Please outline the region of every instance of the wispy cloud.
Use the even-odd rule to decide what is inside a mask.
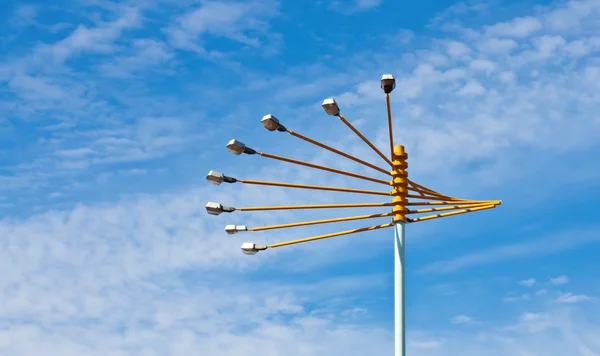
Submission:
[[[561,275],[561,276],[550,278],[550,283],[556,285],[561,285],[565,284],[569,282],[569,278],[565,275]]]
[[[146,76],[151,69],[157,70],[160,68],[161,75],[168,75],[168,68],[165,68],[165,64],[173,57],[172,51],[165,43],[149,39],[138,39],[133,41],[132,47],[129,54],[116,57],[114,61],[102,64],[101,68],[104,73],[109,76],[120,77],[128,77],[136,73],[144,73]]]
[[[445,340],[416,340],[412,338],[407,341],[408,347],[417,350],[436,350],[442,348]]]
[[[481,251],[468,254],[450,260],[434,262],[427,265],[419,270],[420,273],[452,273],[464,269],[476,266],[494,263],[498,263],[506,261],[534,256],[538,257],[574,248],[585,245],[600,242],[600,237],[596,229],[593,228],[588,230],[574,231],[565,232],[555,235],[525,243],[519,243],[492,248]]]
[[[466,315],[458,315],[453,317],[452,316],[451,323],[454,324],[464,324],[468,325],[477,324],[478,322],[471,317],[470,317]]]
[[[579,295],[573,295],[575,294],[569,292],[561,295],[557,298],[557,302],[562,303],[576,303],[588,301],[592,301],[596,300],[596,298],[581,294]]]
[[[329,2],[329,9],[340,13],[346,15],[350,15],[362,12],[380,6],[384,0],[352,0],[350,1],[335,1]]]
[[[484,28],[485,33],[489,36],[508,37],[514,37],[521,38],[530,36],[538,31],[542,29],[542,23],[537,17],[520,17],[508,22],[503,22]]]
[[[524,286],[531,287],[536,283],[536,280],[532,278],[529,279],[520,281],[519,284]]]
[[[519,295],[509,295],[503,298],[504,303],[505,302],[509,302],[509,303],[521,301],[526,301],[530,300],[530,295],[528,294],[523,294]]]
[[[141,16],[137,9],[133,8],[124,8],[116,20],[108,22],[99,23],[96,27],[90,28],[80,24],[69,36],[62,40],[50,45],[40,45],[37,49],[37,55],[51,58],[55,64],[61,64],[72,56],[78,54],[87,53],[108,53],[114,50],[115,42],[125,30],[137,27],[141,24]]]
[[[258,46],[261,42],[261,36],[268,36],[269,24],[264,20],[278,14],[278,3],[274,1],[224,2],[210,1],[205,2],[178,18],[176,24],[171,26],[167,30],[171,45],[177,48],[188,50],[207,55],[212,50],[206,48],[203,40],[208,36],[214,36],[229,39],[250,46]]]
[[[31,26],[36,24],[36,16],[37,18],[39,7],[32,5],[19,5],[15,10],[12,17],[9,21],[10,25],[20,29]]]

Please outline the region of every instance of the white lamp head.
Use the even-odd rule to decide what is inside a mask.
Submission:
[[[228,234],[236,234],[237,232],[244,231],[248,231],[248,228],[244,225],[226,225],[225,230]]]
[[[206,177],[206,178],[209,182],[210,183],[216,185],[220,185],[224,180],[224,176],[222,173],[215,171],[211,170]]]
[[[391,93],[394,89],[396,84],[395,79],[392,74],[384,74],[381,79],[381,87],[384,91],[387,94]]]
[[[250,242],[246,242],[242,244],[241,248],[243,253],[247,255],[253,255],[257,253],[259,251],[268,249],[267,248],[267,246],[263,245],[258,245]]]
[[[239,155],[243,153],[244,153],[245,149],[246,148],[244,143],[233,139],[231,140],[230,140],[226,146],[229,151],[234,154]]]
[[[287,131],[287,129],[283,126],[282,126],[277,118],[270,114],[263,116],[263,117],[261,121],[262,124],[267,130],[272,131],[278,130],[279,131]]]
[[[239,155],[243,153],[250,154],[254,154],[257,152],[256,151],[246,146],[243,142],[233,139],[228,142],[229,143],[225,146],[230,152],[234,154]]]
[[[213,215],[219,215],[224,212],[230,213],[236,210],[234,207],[224,206],[219,203],[213,202],[208,202],[205,207],[207,211],[208,214]]]
[[[209,215],[219,215],[223,212],[223,208],[221,204],[214,202],[208,202],[205,207]]]
[[[237,179],[223,175],[222,173],[212,170],[207,174],[206,179],[212,184],[219,185],[224,182],[229,183],[233,183],[237,182]]]
[[[325,111],[328,115],[335,116],[339,115],[340,111],[340,110],[337,104],[333,98],[328,98],[323,101],[322,106]]]

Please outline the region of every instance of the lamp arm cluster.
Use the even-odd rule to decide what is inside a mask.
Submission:
[[[384,154],[340,113],[340,109],[333,97],[323,101],[322,106],[327,114],[336,117],[386,162],[392,169],[385,169],[289,129],[271,114],[263,116],[261,123],[268,131],[286,132],[292,136],[384,174],[392,179],[386,180],[277,155],[258,151],[235,139],[230,141],[226,146],[231,153],[238,155],[244,154],[255,155],[271,159],[389,186],[392,191],[383,191],[255,180],[234,178],[215,171],[210,171],[206,178],[213,184],[234,183],[279,187],[387,196],[392,198],[392,202],[376,203],[322,204],[245,207],[237,208],[224,206],[218,203],[210,202],[206,205],[207,213],[214,215],[239,211],[245,212],[260,211],[349,208],[392,208],[389,212],[290,223],[249,228],[244,225],[227,225],[226,231],[231,234],[243,231],[261,231],[358,220],[375,218],[392,217],[392,223],[321,235],[269,245],[261,245],[246,243],[241,247],[245,254],[254,254],[260,250],[329,238],[344,235],[390,227],[399,222],[412,223],[494,208],[502,203],[497,200],[488,200],[484,201],[461,199],[442,194],[408,179],[407,166],[407,156],[403,146],[394,146],[390,93],[395,89],[395,78],[391,75],[387,74],[382,77],[381,86],[385,94],[390,151],[389,157]],[[421,216],[427,213],[437,213],[432,215]],[[413,206],[422,208],[408,209]]]

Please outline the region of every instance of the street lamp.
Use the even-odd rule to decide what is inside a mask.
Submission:
[[[381,87],[383,91],[387,94],[390,94],[395,88],[396,83],[394,78],[393,75],[389,74],[385,74],[382,76],[381,83]]]
[[[250,242],[246,242],[242,244],[241,248],[243,253],[249,255],[253,255],[262,250],[266,250],[268,247],[265,245],[258,245]]]
[[[339,107],[336,102],[333,98],[328,98],[323,101],[322,106],[326,113],[331,116],[337,116],[341,113]]]
[[[231,139],[226,146],[226,147],[230,152],[236,155],[239,155],[243,153],[248,154],[254,154],[257,152],[256,151],[250,148],[246,147],[244,143],[241,142],[234,139]]]
[[[287,130],[284,126],[280,124],[279,120],[271,114],[267,114],[269,115],[265,115],[262,119],[261,122],[264,127],[270,131],[274,131],[276,130],[282,132],[288,131]]]
[[[219,172],[212,170],[207,174],[206,178],[209,182],[210,183],[215,185],[219,185],[224,182],[229,183],[235,183],[237,180],[234,178],[226,176]]]
[[[288,228],[366,219],[391,218],[390,222],[382,224],[331,233],[265,245],[248,242],[242,244],[241,249],[244,254],[253,255],[263,250],[386,228],[394,227],[395,261],[394,265],[395,303],[395,356],[405,356],[405,228],[406,224],[424,221],[495,208],[502,203],[498,200],[474,200],[462,199],[443,194],[408,179],[407,164],[408,156],[403,145],[394,145],[393,138],[390,93],[396,88],[396,81],[392,74],[384,74],[381,79],[381,89],[385,92],[390,150],[389,158],[376,147],[340,113],[340,108],[333,98],[324,99],[322,107],[328,115],[337,117],[387,163],[385,168],[369,163],[343,151],[324,144],[287,128],[274,116],[269,114],[262,117],[261,124],[269,131],[286,132],[292,136],[365,166],[385,175],[385,179],[377,178],[258,151],[247,146],[243,142],[233,139],[226,146],[231,153],[238,155],[245,153],[325,171],[385,185],[389,190],[382,191],[339,187],[322,186],[294,183],[274,182],[233,178],[216,171],[210,171],[206,178],[212,184],[219,185],[224,182],[351,193],[385,196],[392,199],[386,202],[360,203],[318,204],[278,206],[228,207],[214,202],[207,203],[206,210],[210,215],[219,215],[224,212],[251,211],[336,209],[345,208],[357,209],[369,207],[377,208],[386,207],[389,211],[375,214],[360,215],[255,227],[248,227],[244,225],[226,225],[225,230],[229,234]]]
[[[224,212],[228,212],[228,213],[232,212],[236,210],[235,208],[231,207],[224,206],[219,203],[213,202],[208,202],[205,207],[207,211],[208,214],[213,215],[219,215]]]
[[[244,225],[226,225],[225,230],[228,234],[235,234],[238,232],[244,231],[248,231],[248,228]]]

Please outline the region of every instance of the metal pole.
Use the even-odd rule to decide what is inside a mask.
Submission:
[[[401,221],[396,222],[394,227],[395,233],[395,260],[394,269],[395,301],[395,356],[406,356],[405,327],[405,222]]]

